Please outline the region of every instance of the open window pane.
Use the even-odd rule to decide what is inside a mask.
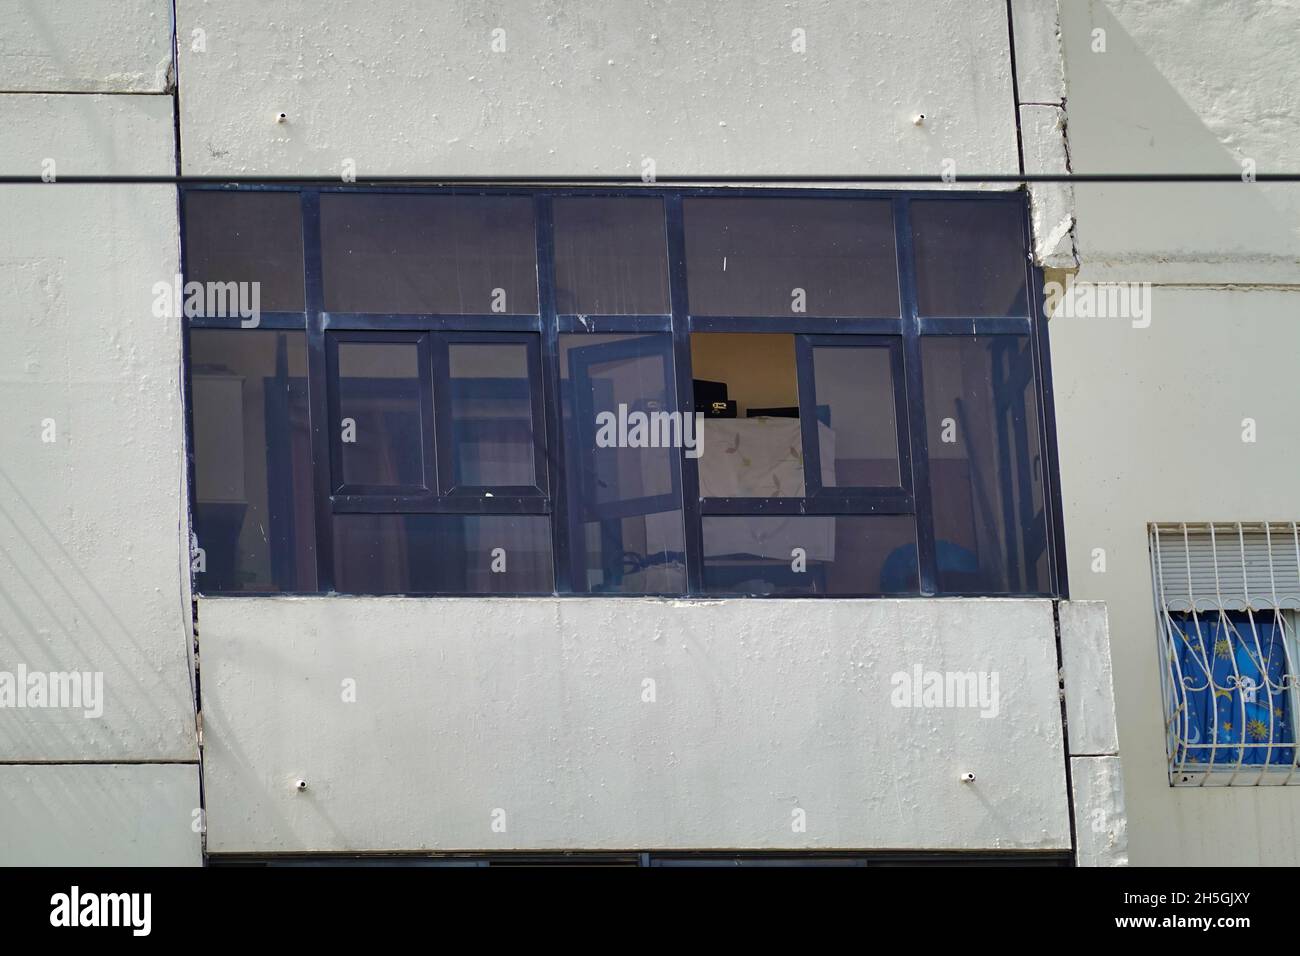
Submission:
[[[842,595],[913,594],[919,591],[915,523],[911,516],[780,516],[711,516],[703,518],[704,583],[707,593],[748,595],[799,594]]]
[[[820,454],[823,461],[822,486],[838,488],[896,487],[901,483],[893,372],[893,353],[888,347],[815,347],[812,355],[819,433]],[[829,448],[824,446],[828,438],[832,443]]]
[[[939,590],[951,593],[1043,593],[1049,589],[1047,520],[1044,508],[1043,460],[1038,431],[1038,413],[1030,338],[1024,336],[998,335],[973,338],[940,335],[921,339]]]
[[[682,593],[686,586],[678,449],[695,434],[679,430],[693,425],[693,419],[676,416],[671,335],[608,335],[574,334],[560,337],[565,450],[573,585],[577,591],[624,593]]]
[[[1027,255],[1023,235],[1023,208],[1019,202],[925,199],[909,204],[915,253],[918,306],[921,315],[931,317],[999,317],[1028,315],[1026,284]]]
[[[803,497],[806,492],[794,335],[772,333],[694,333],[691,337],[693,388],[697,411],[705,415],[703,430],[704,443],[698,466],[700,497]],[[834,461],[834,440],[823,424],[824,467]]]
[[[186,229],[186,280],[207,283],[254,283],[260,311],[304,311],[304,276],[300,197],[297,192],[202,190],[185,193]]]
[[[202,551],[196,558],[195,584],[201,593],[311,591],[316,589],[314,505],[308,403],[305,334],[297,332],[192,330],[190,334],[191,362],[191,391],[195,453],[194,534]]]
[[[895,240],[891,203],[881,200],[690,198],[684,202],[688,291],[692,315],[894,317],[900,314]]]
[[[422,407],[424,402],[419,345],[413,340],[409,342],[339,342],[337,349],[337,383],[339,419],[335,438],[341,472],[338,479],[344,487],[418,490],[425,487],[425,444]]]
[[[352,194],[321,196],[322,259],[325,309],[340,312],[473,314],[537,312],[536,245],[532,199],[527,197]]]
[[[658,198],[605,198],[583,197],[555,199],[553,210],[555,233],[556,309],[561,314],[667,314],[670,308],[663,202]]]
[[[334,516],[336,589],[345,594],[545,594],[554,592],[549,517],[543,516],[472,515],[384,515],[352,514]]]
[[[474,343],[450,343],[448,353],[453,479],[457,487],[535,486],[537,480],[534,456],[533,412],[528,347],[522,343]]]

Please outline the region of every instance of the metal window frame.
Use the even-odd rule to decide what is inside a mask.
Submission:
[[[390,330],[327,330],[325,334],[330,432],[330,480],[332,513],[341,514],[549,514],[546,461],[548,452],[544,425],[540,344],[536,333],[480,331]],[[342,416],[338,369],[338,350],[341,345],[374,343],[416,346],[420,391],[423,480],[421,487],[350,485],[342,480],[342,450],[339,428]],[[503,486],[468,486],[455,483],[452,419],[438,410],[451,407],[451,383],[448,358],[450,348],[459,344],[520,345],[526,349],[533,452],[534,482],[529,485]]]
[[[304,257],[304,313],[264,312],[257,328],[305,331],[307,344],[318,593],[333,593],[334,566],[332,516],[336,513],[485,513],[485,500],[494,514],[551,514],[555,596],[582,595],[571,575],[560,391],[560,333],[631,334],[657,332],[671,335],[678,409],[693,409],[690,340],[691,332],[779,332],[801,336],[896,336],[902,375],[895,368],[896,427],[910,467],[902,490],[809,495],[806,499],[699,499],[697,462],[678,454],[687,578],[686,596],[709,596],[703,587],[702,517],[706,514],[908,514],[915,515],[920,588],[916,596],[938,596],[936,551],[920,348],[923,337],[1014,335],[1028,338],[1033,358],[1048,564],[1048,586],[1040,592],[1002,594],[998,597],[1068,597],[1057,448],[1046,317],[1041,309],[1043,276],[1029,255],[1031,233],[1027,191],[961,190],[955,191],[732,186],[587,186],[475,185],[237,184],[205,183],[180,186],[182,269],[185,273],[185,194],[196,191],[288,191],[300,194]],[[540,421],[545,433],[546,460],[537,462],[547,494],[503,497],[445,496],[436,501],[384,495],[338,496],[331,488],[331,442],[327,332],[529,333],[536,336],[540,371]],[[538,310],[537,314],[409,315],[328,312],[324,307],[320,227],[320,195],[336,193],[371,194],[526,196],[533,200],[536,234]],[[787,316],[694,316],[689,312],[683,201],[692,197],[839,199],[878,199],[892,203],[900,309],[899,317]],[[643,197],[660,196],[664,207],[670,313],[649,315],[584,315],[556,313],[553,199],[572,197]],[[1020,207],[1028,315],[1009,317],[930,317],[919,314],[910,204],[930,200],[1015,203]],[[236,318],[198,317],[185,319],[184,371],[189,382],[189,329],[239,329]],[[186,413],[191,495],[193,491],[193,423],[188,401]],[[887,595],[864,593],[834,597],[883,597]]]
[[[345,331],[326,335],[326,350],[329,420],[332,425],[330,445],[330,477],[331,497],[360,498],[372,497],[417,499],[438,496],[441,490],[438,478],[440,461],[436,452],[433,436],[436,424],[431,334],[427,332],[411,333]],[[394,486],[351,484],[344,480],[344,451],[340,428],[343,418],[339,353],[341,347],[351,345],[385,345],[415,346],[417,356],[416,365],[420,390],[419,395],[421,447],[421,484],[417,486]]]
[[[908,414],[902,383],[905,377],[901,336],[844,334],[838,335],[801,334],[795,337],[796,361],[799,395],[799,407],[814,410],[814,415],[800,417],[805,467],[806,495],[809,499],[843,497],[867,501],[905,496],[913,499],[911,455],[906,425]],[[863,486],[841,485],[826,489],[822,482],[820,438],[815,411],[817,406],[815,354],[818,349],[882,349],[887,351],[890,368],[890,386],[894,407],[895,457],[899,478],[898,484],[886,486]]]

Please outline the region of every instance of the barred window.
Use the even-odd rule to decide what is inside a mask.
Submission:
[[[1170,781],[1174,786],[1277,785],[1300,783],[1300,749],[1296,745],[1297,690],[1296,667],[1296,613],[1300,608],[1300,533],[1295,522],[1256,524],[1151,524],[1149,531],[1159,635]]]

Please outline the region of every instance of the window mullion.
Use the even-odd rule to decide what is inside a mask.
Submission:
[[[422,429],[428,461],[426,468],[426,484],[435,496],[446,495],[454,484],[450,381],[448,338],[446,334],[429,331],[421,339],[421,377],[428,375],[428,380],[422,383],[422,401],[430,416],[429,425]]]
[[[822,491],[821,457],[816,404],[816,391],[812,341],[809,335],[795,335],[795,344],[797,393],[800,412],[800,430],[804,471],[804,498],[812,498]]]
[[[894,201],[894,218],[900,275],[899,283],[903,306],[903,366],[905,375],[906,417],[912,472],[912,485],[916,509],[918,567],[921,595],[936,594],[937,582],[937,559],[929,462],[927,425],[925,412],[916,285],[915,253],[912,239],[908,197],[897,197]],[[900,430],[905,422],[899,421]]]
[[[318,190],[304,190],[302,197],[302,218],[307,324],[308,396],[310,412],[310,439],[314,486],[314,510],[316,529],[317,588],[326,593],[334,591],[334,544],[332,511],[331,440],[332,428],[330,424],[328,363],[323,320],[323,278],[321,258],[320,199]]]
[[[664,196],[667,240],[674,362],[673,369],[678,411],[684,415],[694,413],[684,223],[682,197],[680,193],[671,193]],[[684,448],[678,448],[677,456],[681,479],[680,484],[688,595],[703,594],[703,534],[699,490],[698,459],[686,456]]]
[[[541,330],[542,399],[545,421],[534,423],[546,429],[546,465],[551,514],[552,565],[556,592],[561,594],[578,590],[582,581],[571,576],[572,544],[570,540],[566,482],[572,477],[566,474],[562,433],[561,382],[558,329],[556,317],[553,211],[552,198],[539,194],[535,201],[535,215],[538,300]]]

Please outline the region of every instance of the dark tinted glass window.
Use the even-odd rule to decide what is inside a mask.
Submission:
[[[484,314],[491,313],[537,313],[536,248],[532,198],[520,197],[377,195],[326,195],[320,198],[325,309],[342,312]]]
[[[300,202],[298,193],[265,191],[249,192],[193,191],[186,193],[186,280],[204,282],[258,282],[258,304],[261,311],[302,311],[304,307],[304,276]]]
[[[1038,434],[1038,415],[1029,338],[1020,336],[996,335],[977,338],[948,336],[924,337],[922,347],[939,590],[954,593],[1036,593],[1049,587],[1046,520],[1043,498],[1043,463]]]
[[[932,317],[1027,316],[1026,270],[1027,256],[1023,236],[1023,208],[1019,202],[956,200],[916,200],[910,206],[916,265],[919,314]]]
[[[555,200],[553,208],[555,235],[556,311],[562,314],[667,314],[670,310],[663,202],[657,198],[564,198]]]
[[[918,588],[917,555],[914,520],[909,516],[710,516],[703,518],[704,584],[708,593],[752,595],[781,594],[861,595],[915,593]]]
[[[456,486],[532,486],[536,484],[532,401],[528,347],[521,343],[451,343],[448,348],[448,373],[450,380],[450,416],[454,482]]]
[[[334,516],[336,589],[341,592],[367,594],[546,594],[554,591],[549,520],[546,516],[480,515],[384,515],[352,514]]]
[[[676,412],[671,335],[576,335],[561,335],[563,412],[573,585],[578,591],[636,593],[678,593],[686,589],[678,448],[649,445],[649,431],[654,417]]]
[[[900,483],[898,440],[891,350],[883,347],[814,346],[812,351],[819,447],[822,464],[822,486],[834,488],[865,487],[897,487]]]
[[[900,315],[894,230],[890,202],[875,200],[693,198],[684,200],[689,308],[694,315],[891,317]]]
[[[192,329],[196,576],[200,593],[310,591],[316,588],[315,531],[333,551],[334,588],[351,593],[550,594],[559,561],[566,590],[592,594],[687,594],[687,551],[703,560],[689,575],[709,595],[887,595],[919,592],[917,528],[934,529],[933,569],[940,594],[1049,594],[1053,586],[1033,345],[1030,338],[1023,197],[925,193],[885,199],[827,193],[693,192],[478,194],[320,192],[320,286],[305,290],[302,196],[285,190],[185,190],[187,279],[208,283],[258,283],[257,307],[315,323],[307,333],[253,329]],[[683,295],[696,321],[680,366],[680,334],[652,331]],[[924,394],[905,396],[903,330],[918,333]],[[901,202],[913,256],[901,280],[893,210]],[[316,530],[316,489],[329,486],[333,515]],[[553,257],[544,265],[548,302],[539,302],[537,249]],[[668,233],[666,212],[681,202],[683,236]],[[548,326],[553,296],[555,314],[606,318]],[[669,262],[668,248],[683,237],[685,262]],[[328,461],[313,458],[311,444],[326,437]],[[928,462],[913,457],[924,425]],[[333,315],[302,315],[309,300]],[[913,464],[930,479],[913,488]],[[324,349],[307,349],[310,336],[323,335]],[[543,346],[558,335],[558,356]],[[492,315],[537,317],[493,322]]]
[[[371,487],[418,489],[425,487],[426,433],[423,422],[423,390],[427,387],[421,376],[419,347],[414,340],[407,342],[340,342],[337,347],[337,382],[339,415],[337,445],[341,473],[338,480],[344,488]]]
[[[194,533],[202,553],[197,559],[196,586],[202,593],[297,591],[313,591],[316,586],[314,506],[310,443],[305,334],[297,332],[192,330],[191,335],[191,390],[195,462]]]

